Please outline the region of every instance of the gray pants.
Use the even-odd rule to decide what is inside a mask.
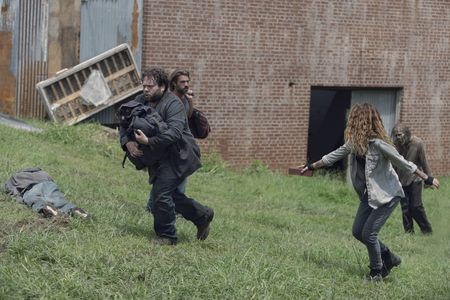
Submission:
[[[378,238],[378,234],[381,229],[401,199],[396,197],[386,204],[376,209],[374,209],[368,205],[367,192],[361,200],[354,221],[352,231],[354,237],[366,245],[368,252],[370,263],[370,269],[381,269],[383,265],[381,254],[390,251]]]
[[[65,214],[69,214],[76,206],[66,200],[63,193],[59,189],[56,183],[52,181],[47,181],[35,184],[31,189],[24,193],[23,198],[23,202],[28,206],[35,212],[40,212],[46,205],[50,205],[59,211]]]

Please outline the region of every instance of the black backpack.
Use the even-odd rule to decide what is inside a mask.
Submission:
[[[135,130],[139,129],[148,137],[150,137],[162,133],[168,129],[168,127],[156,110],[139,102],[132,100],[120,106],[117,115],[119,121],[119,125],[124,129],[129,140],[131,141],[135,140],[134,134]],[[166,149],[162,148],[162,146],[156,147],[151,147],[139,144],[139,149],[143,151],[144,155],[141,157],[132,157],[128,150],[124,146],[125,155],[122,164],[123,168],[127,158],[135,165],[136,169],[140,170],[152,165],[162,158],[166,153]]]

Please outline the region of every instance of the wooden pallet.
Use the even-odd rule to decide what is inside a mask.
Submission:
[[[69,125],[73,125],[106,108],[142,90],[140,76],[137,70],[135,62],[128,44],[122,44],[82,63],[70,69],[62,71],[54,77],[38,83],[36,87],[40,96],[45,103],[46,108],[49,115],[55,122],[61,122]],[[112,96],[108,99],[106,103],[96,106],[89,104],[81,98],[80,91],[93,70],[97,70],[102,73],[111,92]]]

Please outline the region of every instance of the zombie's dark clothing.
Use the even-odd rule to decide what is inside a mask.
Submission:
[[[413,220],[415,220],[423,233],[427,234],[432,232],[432,228],[425,211],[422,200],[422,180],[414,174],[410,174],[399,169],[396,169],[405,194],[405,197],[401,199],[403,224],[405,232],[414,233]],[[426,158],[425,149],[423,142],[421,139],[415,136],[411,136],[410,141],[404,144],[396,143],[396,146],[400,154],[410,161],[417,165],[417,167],[429,176],[432,176],[431,171]]]
[[[409,142],[404,145],[397,143],[395,145],[398,151],[405,159],[414,163],[418,168],[429,176],[431,176],[431,170],[428,164],[425,153],[425,148],[422,140],[416,136],[412,136]],[[417,175],[401,169],[396,168],[402,186],[409,186],[413,182],[423,181]]]

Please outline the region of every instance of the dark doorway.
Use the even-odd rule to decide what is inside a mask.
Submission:
[[[352,90],[348,89],[318,88],[314,87],[311,90],[310,112],[308,136],[308,143],[307,156],[308,162],[313,162],[321,159],[322,156],[336,149],[344,143],[344,132],[346,124],[346,115],[351,103]],[[342,160],[332,166],[332,169],[339,170],[345,170],[345,166],[346,160]]]

